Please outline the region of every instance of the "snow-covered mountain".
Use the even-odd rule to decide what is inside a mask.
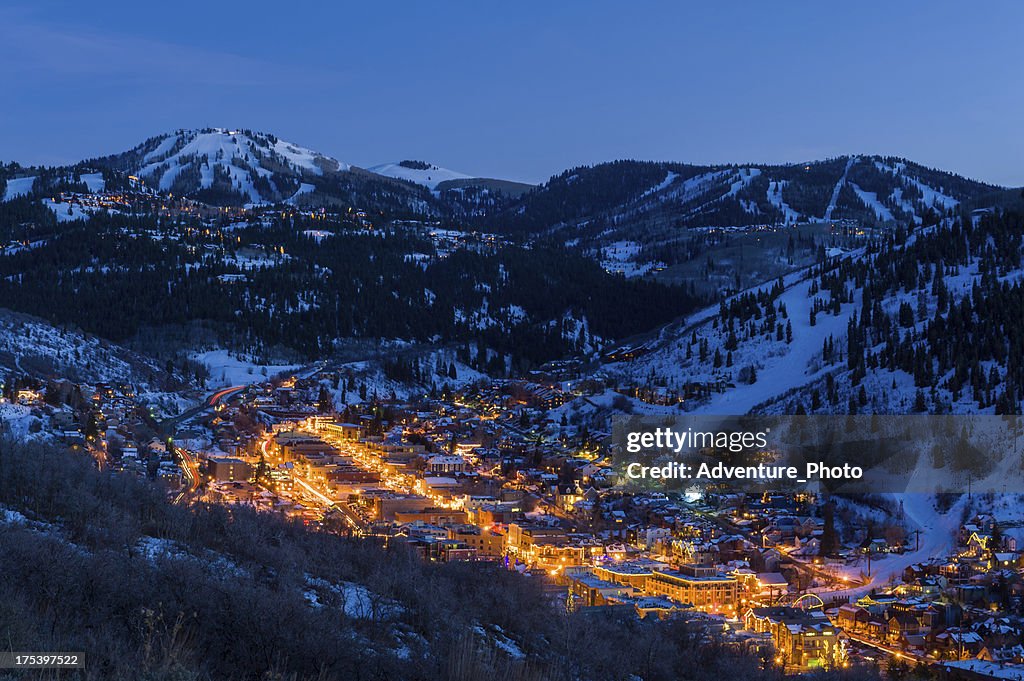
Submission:
[[[431,216],[440,214],[441,209],[430,193],[413,185],[367,171],[327,155],[263,132],[216,128],[177,131],[153,137],[127,152],[90,160],[86,164],[135,176],[154,190],[188,197],[214,205],[233,205],[287,203],[306,206],[339,205]]]
[[[860,155],[783,165],[756,164],[703,166],[671,162],[616,161],[566,170],[539,186],[505,180],[475,177],[419,160],[391,162],[364,169],[265,132],[206,127],[153,136],[131,150],[48,171],[14,165],[0,167],[0,195],[5,201],[34,196],[42,198],[99,170],[136,176],[156,191],[191,197],[217,206],[286,202],[304,206],[348,206],[418,217],[447,217],[478,220],[494,231],[535,233],[561,229],[569,239],[598,237],[595,248],[633,239],[644,245],[669,239],[682,228],[744,227],[754,225],[790,225],[810,221],[853,220],[867,226],[919,225],[963,208],[986,207],[1019,199],[1019,193],[893,157]]]
[[[425,186],[434,191],[440,183],[451,180],[470,179],[469,175],[446,169],[423,161],[404,160],[399,162],[388,163],[372,166],[368,170],[380,175],[404,180]]]
[[[218,187],[244,195],[253,203],[278,200],[295,194],[294,180],[309,177],[320,177],[326,173],[349,170],[351,165],[265,133],[212,128],[200,130],[180,130],[173,133],[151,138],[126,154],[133,160],[129,171],[157,189],[184,194],[201,190],[212,190]]]
[[[558,228],[575,236],[602,233],[612,241],[631,238],[638,229],[652,236],[685,227],[731,227],[851,219],[867,226],[920,224],[962,206],[974,207],[1006,198],[1005,189],[926,167],[900,158],[876,156],[852,156],[788,165],[741,165],[703,166],[663,162],[621,161],[571,169],[553,178],[508,207],[503,215],[507,228],[534,233]]]

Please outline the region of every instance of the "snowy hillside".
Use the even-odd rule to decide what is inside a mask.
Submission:
[[[92,385],[100,382],[134,385],[143,393],[152,394],[153,399],[158,401],[165,398],[164,392],[172,387],[177,388],[188,385],[179,377],[169,374],[154,361],[105,340],[70,329],[60,329],[34,317],[0,309],[0,374],[11,376],[29,376],[39,379],[67,379]]]
[[[400,368],[386,361],[368,360],[341,363],[337,368],[340,379],[335,383],[325,382],[325,386],[331,391],[336,408],[341,409],[347,404],[376,399],[412,399],[433,394],[445,389],[456,389],[489,378],[484,374],[480,373],[457,359],[454,352],[442,350],[415,353],[414,363],[419,370],[417,376],[401,375]],[[383,341],[383,345],[398,354],[404,349],[407,353],[413,346],[399,341]]]
[[[967,229],[949,218],[936,227],[919,229],[902,244],[892,243],[884,250],[875,245],[847,251],[769,283],[749,288],[662,331],[626,360],[614,355],[604,368],[617,380],[650,393],[648,400],[674,405],[665,409],[724,414],[817,412],[832,413],[1007,413],[1020,398],[1013,355],[1018,339],[1017,325],[1003,311],[1016,304],[1021,292],[1021,239],[1012,220],[993,219]]]
[[[749,412],[757,405],[805,385],[824,375],[827,368],[813,361],[821,349],[822,338],[843,333],[853,307],[810,325],[810,310],[817,295],[810,296],[810,269],[805,269],[786,277],[779,289],[775,283],[753,288],[736,296],[766,294],[772,291],[775,314],[759,321],[759,326],[771,321],[771,331],[744,337],[745,329],[736,325],[720,323],[720,306],[710,307],[692,316],[684,327],[664,330],[653,351],[633,360],[609,363],[605,368],[613,375],[635,383],[653,384],[670,394],[702,392],[700,386],[713,386],[708,393],[684,401],[684,409],[705,413],[741,414]],[[781,338],[777,331],[777,324],[782,326]]]
[[[296,364],[273,364],[261,363],[254,358],[248,357],[241,353],[235,353],[222,349],[217,349],[194,354],[192,358],[204,365],[209,370],[210,378],[206,385],[211,388],[219,388],[243,385],[267,380],[281,373],[298,369]]]
[[[439,183],[451,180],[469,179],[471,176],[423,162],[406,160],[398,162],[381,164],[367,169],[372,172],[388,177],[409,181],[426,187],[434,191]]]

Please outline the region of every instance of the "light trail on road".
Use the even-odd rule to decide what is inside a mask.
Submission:
[[[226,388],[214,393],[209,397],[207,402],[209,406],[214,406],[228,395],[242,390],[247,387],[243,385],[244,386],[234,386]]]
[[[295,482],[299,483],[303,487],[312,494],[323,502],[327,507],[332,505],[336,502],[329,498],[314,488],[297,475],[294,478]]]

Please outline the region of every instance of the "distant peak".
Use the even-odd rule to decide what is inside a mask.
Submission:
[[[314,150],[281,139],[275,135],[243,128],[204,127],[179,130],[148,139],[126,155],[126,171],[143,179],[155,189],[199,198],[212,203],[271,203],[286,200],[315,178],[323,177],[325,172],[348,171],[351,166]]]

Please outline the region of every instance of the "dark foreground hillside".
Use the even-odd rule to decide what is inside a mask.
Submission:
[[[458,680],[611,679],[770,679],[778,674],[759,670],[762,662],[698,641],[681,622],[614,621],[566,611],[545,601],[534,581],[495,567],[476,564],[431,565],[406,552],[317,532],[242,509],[203,506],[191,510],[167,505],[159,491],[134,479],[97,472],[84,457],[43,446],[0,442],[0,646],[9,651],[86,651],[85,671],[39,672],[26,677],[0,671],[0,678],[143,680],[453,679]]]

